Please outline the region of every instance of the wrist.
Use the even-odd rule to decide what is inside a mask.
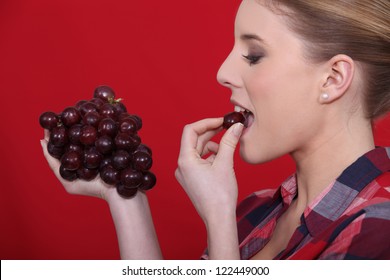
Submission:
[[[225,233],[223,232],[234,230],[236,227],[236,209],[232,207],[227,207],[223,208],[218,208],[218,210],[209,211],[208,215],[204,219],[204,223],[209,237],[211,236],[215,236]]]
[[[126,198],[121,196],[117,191],[115,187],[109,187],[105,192],[101,194],[101,198],[105,200],[109,205],[121,205],[130,203],[131,204],[136,205],[140,205],[147,204],[147,197],[145,193],[141,191],[137,191],[136,195],[130,198]]]
[[[213,227],[213,226],[226,225],[236,224],[236,212],[235,208],[229,208],[231,209],[227,209],[215,211],[211,211],[207,217],[205,217],[204,222],[207,229],[209,229]]]
[[[207,239],[210,259],[240,259],[239,250],[237,227],[236,215],[235,211],[227,211],[223,214],[213,215],[205,222],[207,233]]]

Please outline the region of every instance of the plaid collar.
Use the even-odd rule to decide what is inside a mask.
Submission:
[[[384,148],[378,147],[359,158],[352,164],[334,181],[306,208],[301,219],[303,224],[305,224],[310,234],[314,237],[321,233],[325,229],[334,221],[340,217],[357,197],[364,187],[384,172],[390,171],[390,148]],[[290,177],[281,185],[280,194],[285,205],[290,205],[292,201],[297,195],[297,185],[296,174]]]

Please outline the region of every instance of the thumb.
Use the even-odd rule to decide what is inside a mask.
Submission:
[[[59,168],[60,164],[59,160],[58,160],[50,155],[47,149],[47,141],[43,139],[40,141],[43,151],[45,157],[50,167],[55,174],[59,177]]]
[[[236,123],[228,129],[221,139],[218,152],[216,156],[216,161],[219,162],[219,161],[233,165],[233,160],[234,152],[244,128],[244,125],[240,123]]]

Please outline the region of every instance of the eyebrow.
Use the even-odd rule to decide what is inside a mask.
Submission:
[[[257,35],[255,34],[244,34],[240,36],[240,39],[244,41],[248,41],[253,40],[260,41],[258,42],[264,43],[264,40]]]

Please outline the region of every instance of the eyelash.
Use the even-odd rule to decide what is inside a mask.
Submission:
[[[249,65],[251,66],[257,64],[262,57],[263,56],[257,55],[253,55],[247,54],[249,55],[243,55],[244,58],[249,61]]]

